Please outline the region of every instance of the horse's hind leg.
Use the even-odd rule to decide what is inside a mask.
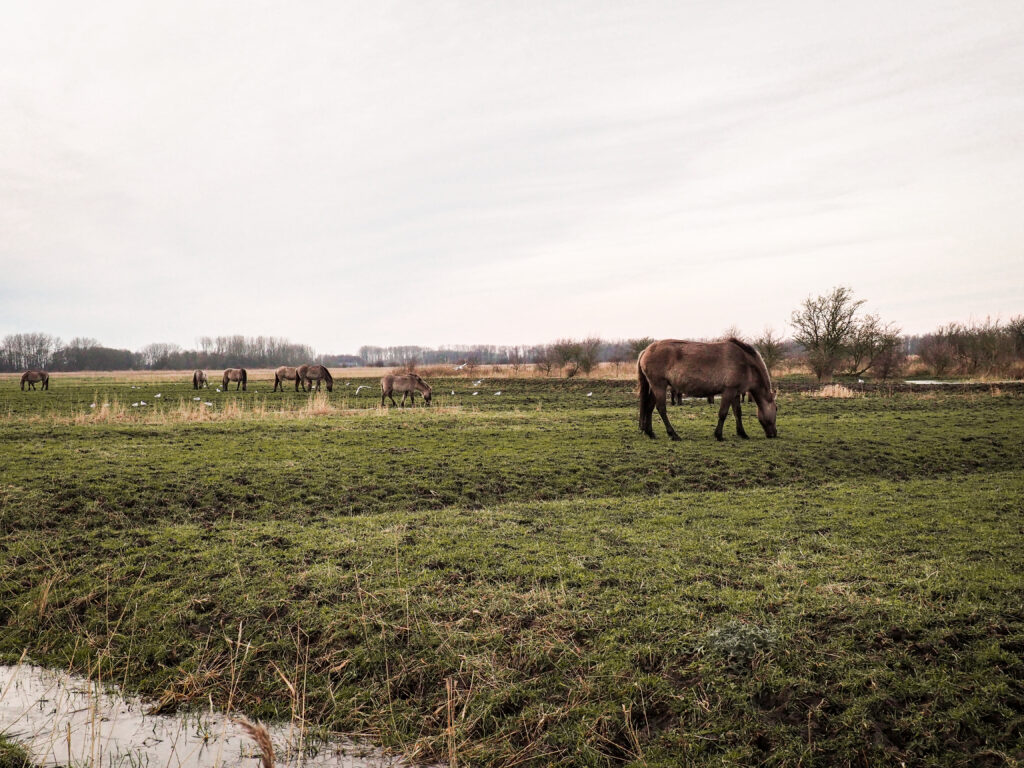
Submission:
[[[744,429],[742,424],[741,405],[741,398],[738,394],[733,400],[732,406],[736,421],[737,435],[741,438],[748,439],[748,436]]]
[[[677,441],[681,439],[672,426],[667,416],[666,401],[666,391],[665,387],[658,388],[652,387],[656,407],[665,425],[668,435],[672,440]]]

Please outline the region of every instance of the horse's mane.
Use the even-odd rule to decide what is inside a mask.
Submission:
[[[758,350],[751,345],[732,336],[728,341],[734,344],[742,350],[751,360],[761,379],[763,385],[770,393],[772,390],[772,385],[769,372]]]

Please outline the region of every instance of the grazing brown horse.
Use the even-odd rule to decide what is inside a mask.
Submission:
[[[194,389],[197,390],[203,387],[207,387],[209,386],[207,373],[199,369],[196,369],[193,374],[192,380]]]
[[[680,439],[668,419],[665,400],[667,388],[695,397],[711,397],[721,393],[721,403],[715,437],[722,441],[722,428],[731,406],[735,414],[738,436],[747,438],[741,420],[740,393],[749,392],[757,407],[757,417],[768,438],[777,437],[776,420],[777,407],[769,373],[760,355],[755,348],[736,338],[721,342],[697,342],[674,340],[657,341],[648,346],[638,357],[639,409],[639,425],[642,432],[653,438],[652,414],[656,406],[672,440]]]
[[[48,390],[49,373],[41,370],[28,370],[21,376],[21,390],[25,390],[25,384],[28,383],[30,390],[36,390],[35,383],[40,383],[43,390]]]
[[[299,389],[300,378],[298,374],[298,368],[294,367],[281,366],[275,370],[275,376],[274,391],[277,391],[279,386],[283,393],[284,381],[289,380],[294,380],[295,384],[295,392]]]
[[[236,391],[240,388],[245,392],[247,383],[247,371],[243,368],[229,368],[224,371],[222,385],[223,390],[227,390],[229,381],[237,382]]]
[[[317,391],[320,391],[321,381],[325,383],[328,392],[333,392],[333,378],[327,368],[322,365],[303,365],[297,368],[297,374],[302,385],[303,391],[312,391],[313,387],[313,381],[315,381]]]
[[[385,397],[388,397],[393,405],[398,405],[392,396],[392,392],[403,392],[403,397],[400,405],[404,407],[407,396],[414,405],[415,393],[420,392],[423,396],[425,403],[429,406],[431,402],[432,390],[421,377],[414,373],[405,374],[389,374],[381,378],[382,395],[380,400],[383,407]]]

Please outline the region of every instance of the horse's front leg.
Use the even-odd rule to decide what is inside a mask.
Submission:
[[[742,424],[741,405],[741,396],[737,395],[733,400],[732,406],[736,421],[737,435],[741,438],[748,439],[748,436],[744,429]]]
[[[725,389],[721,395],[721,400],[718,423],[714,433],[715,436],[718,441],[723,441],[723,427],[724,423],[734,399],[738,397],[736,389]]]

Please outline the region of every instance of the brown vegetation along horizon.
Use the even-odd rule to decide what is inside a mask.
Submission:
[[[449,364],[390,366],[327,367],[337,379],[378,379],[387,374],[413,370],[429,382],[431,378],[455,378],[471,380],[494,378],[537,378],[544,379],[573,378],[581,380],[631,380],[636,378],[636,362],[630,361],[598,363],[588,375],[578,372],[571,377],[566,376],[568,369],[554,367],[547,371],[536,364],[479,364],[462,368]],[[933,378],[952,378],[975,382],[987,382],[1024,380],[1024,362],[1005,369],[976,371],[971,374],[946,370],[939,374],[919,355],[910,355],[901,373],[894,379]],[[78,371],[59,371],[51,373],[55,384],[63,377],[103,381],[170,382],[191,382],[193,369],[169,370],[134,370]],[[812,377],[813,373],[804,356],[785,358],[771,369],[773,379],[791,376]],[[249,385],[273,385],[275,368],[247,368]],[[212,389],[219,386],[222,369],[206,369]],[[20,372],[0,373],[0,382],[17,382],[21,376]],[[877,378],[867,373],[868,378]]]

